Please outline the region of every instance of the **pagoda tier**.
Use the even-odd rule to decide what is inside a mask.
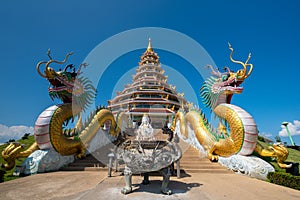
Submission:
[[[136,74],[132,78],[132,83],[125,85],[123,91],[117,93],[116,97],[113,99],[108,101],[108,107],[112,112],[115,115],[122,111],[126,113],[131,119],[134,124],[139,124],[144,113],[147,113],[150,117],[152,126],[155,128],[162,128],[166,123],[170,122],[172,117],[179,108],[183,107],[186,103],[186,101],[182,95],[176,92],[176,87],[168,84],[167,81],[168,77],[164,75],[165,71],[161,67],[159,57],[152,48],[151,40],[149,38],[148,48],[140,58],[139,66],[136,70]]]

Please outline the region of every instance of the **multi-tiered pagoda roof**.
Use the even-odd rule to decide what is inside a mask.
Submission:
[[[125,85],[123,91],[117,93],[116,97],[108,102],[108,108],[115,114],[123,110],[128,115],[129,115],[133,122],[139,123],[144,113],[150,116],[152,125],[159,127],[164,125],[167,122],[171,120],[171,118],[179,108],[183,107],[186,102],[183,96],[176,92],[176,87],[168,84],[167,81],[168,77],[164,75],[165,71],[161,67],[158,54],[154,52],[150,39],[149,39],[148,47],[140,58],[139,66],[136,70],[136,74],[132,77],[132,83]]]

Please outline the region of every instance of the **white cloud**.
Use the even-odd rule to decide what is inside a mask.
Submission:
[[[24,125],[17,126],[13,126],[9,127],[5,125],[0,124],[0,143],[4,143],[11,139],[15,139],[16,140],[21,139],[21,138],[25,133],[29,133],[33,134],[34,130],[34,128],[30,126],[31,127],[23,126]]]
[[[300,121],[298,120],[294,120],[293,123],[289,123],[288,126],[288,128],[292,136],[299,135],[300,135]],[[288,137],[287,131],[285,126],[281,125],[281,129],[282,128],[280,132],[279,130],[279,136],[286,137]]]
[[[258,134],[260,135],[269,139],[270,139],[274,136],[270,133],[263,132]]]

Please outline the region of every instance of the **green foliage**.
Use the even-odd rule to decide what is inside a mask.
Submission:
[[[0,170],[0,183],[3,182],[4,182],[4,178],[5,172],[4,170]]]
[[[298,190],[300,190],[300,177],[298,176],[293,176],[293,175],[281,172],[270,172],[267,177],[270,181],[271,183],[275,183],[276,184],[281,185]]]
[[[258,135],[258,141],[265,142],[265,140],[262,136]]]
[[[278,142],[282,142],[280,137],[278,135],[275,137],[275,141]]]
[[[289,154],[289,155],[286,161],[289,162],[295,162],[300,163],[300,151],[290,148],[288,148]]]
[[[30,134],[31,133],[25,133],[23,137],[21,139],[23,140],[28,139],[28,138]]]
[[[25,145],[24,151],[25,150],[28,148],[35,142],[33,134],[32,136],[28,136],[28,139],[23,140],[23,139],[16,141],[18,142]],[[14,167],[13,169],[6,171],[6,173],[5,173],[3,178],[5,182],[6,181],[12,180],[18,178],[20,178],[12,175],[14,170]],[[0,145],[0,163],[5,163],[4,159],[2,157],[1,152],[9,145],[7,144],[2,144],[4,145]],[[26,158],[21,158],[17,160],[16,161],[16,165],[21,165]],[[2,169],[0,172],[1,173],[1,171],[5,172]],[[0,180],[1,178],[1,174],[0,175]]]

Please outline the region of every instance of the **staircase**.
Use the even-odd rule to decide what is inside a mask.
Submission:
[[[108,171],[108,167],[107,166],[109,162],[108,155],[114,147],[114,145],[113,144],[109,144],[99,149],[91,154],[87,155],[86,157],[82,159],[78,159],[71,163],[67,166],[61,168],[60,171]]]
[[[209,161],[206,157],[200,157],[200,154],[198,150],[192,147],[189,147],[183,154],[183,155],[180,161],[180,169],[185,171],[183,172],[188,173],[214,173],[223,174],[234,173],[222,166],[218,163]]]
[[[86,158],[78,160],[74,160],[76,161],[73,163],[71,163],[67,166],[61,168],[60,170],[63,171],[103,171],[101,170],[106,171],[109,169],[103,163],[99,161],[92,155],[88,155]]]
[[[206,157],[200,157],[199,151],[192,147],[190,147],[184,152],[180,162],[180,168],[183,173],[218,173],[223,174],[234,173],[222,166],[218,163],[209,161]],[[109,162],[108,155],[114,147],[111,143],[101,148],[92,154],[89,155],[83,159],[78,159],[74,162],[60,169],[62,171],[108,171],[107,165]],[[119,170],[125,167],[123,166],[119,166]]]

